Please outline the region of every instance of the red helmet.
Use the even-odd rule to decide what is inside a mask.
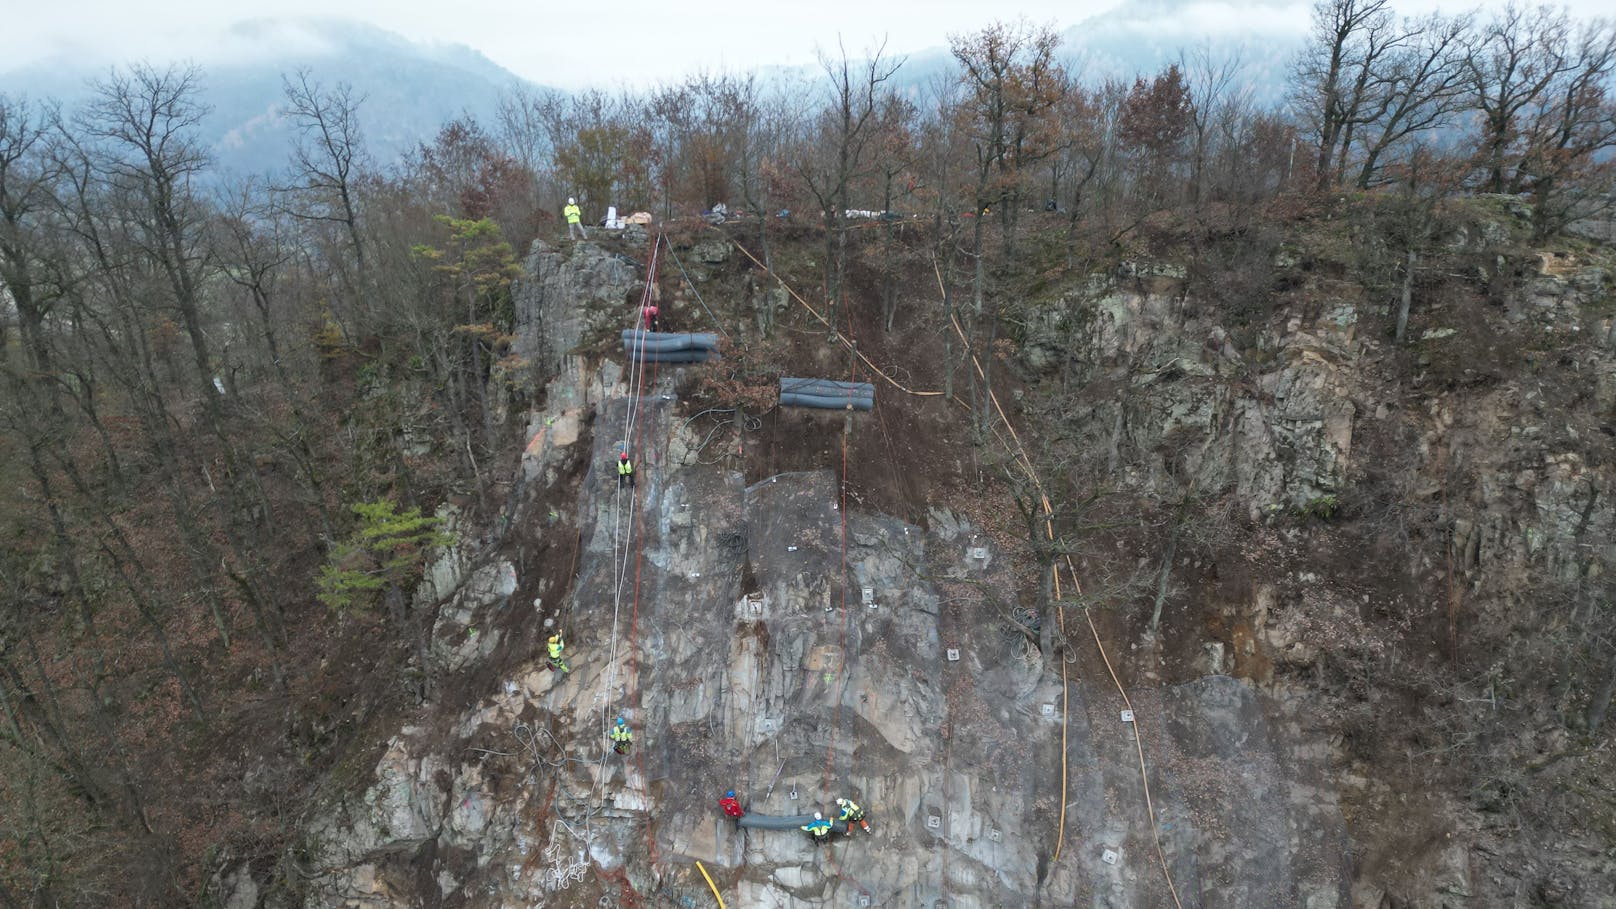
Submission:
[[[628,455],[625,451],[620,454],[620,460],[628,460]]]

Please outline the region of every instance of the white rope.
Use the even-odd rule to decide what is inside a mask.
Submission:
[[[611,750],[603,745],[616,715],[615,695],[622,594],[627,578],[638,506],[638,495],[629,496],[627,540],[623,538],[622,478],[620,473],[613,503],[613,616],[608,655],[608,679],[600,712],[601,750],[596,777],[596,788],[604,788],[606,762]],[[628,390],[623,433],[621,440],[622,452],[629,453],[638,420],[645,369],[644,355],[646,342],[643,312],[654,284],[660,247],[660,241],[653,249],[647,268],[646,284],[634,314],[635,343],[631,355],[628,374]],[[631,452],[631,462],[640,453]]]

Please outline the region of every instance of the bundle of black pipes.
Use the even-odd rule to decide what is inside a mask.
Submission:
[[[621,332],[622,343],[626,352],[633,358],[641,362],[668,363],[700,363],[719,358],[717,333],[657,333],[629,329]]]
[[[874,399],[874,384],[845,382],[827,379],[801,378],[783,378],[781,379],[780,400],[781,406],[797,406],[822,409],[868,411],[873,409]]]
[[[749,812],[738,819],[739,826],[748,828],[780,830],[799,829],[814,820],[813,815],[780,816],[758,815]],[[847,833],[847,823],[839,820],[832,820],[832,830],[836,833]]]

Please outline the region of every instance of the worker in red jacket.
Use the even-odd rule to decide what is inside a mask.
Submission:
[[[734,790],[730,790],[725,793],[724,797],[719,800],[719,805],[725,814],[729,817],[737,820],[745,814],[745,810],[741,807],[736,798]]]
[[[659,332],[660,325],[659,318],[659,308],[656,302],[652,301],[646,303],[643,309],[643,318],[644,328],[651,333]]]

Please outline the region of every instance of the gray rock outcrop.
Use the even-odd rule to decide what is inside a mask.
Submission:
[[[1067,735],[1070,799],[1061,858],[1055,862],[1062,735],[1061,672],[992,591],[1012,588],[1010,563],[982,557],[970,523],[940,514],[933,532],[876,514],[841,513],[836,478],[825,472],[779,475],[750,487],[723,467],[667,462],[659,453],[691,447],[661,396],[643,401],[633,435],[660,442],[643,450],[637,499],[603,471],[592,471],[579,495],[583,542],[576,585],[559,621],[569,631],[572,673],[552,674],[537,659],[515,670],[459,721],[449,742],[406,728],[388,745],[369,790],[337,811],[322,828],[324,906],[411,905],[401,882],[400,859],[443,900],[504,907],[591,905],[600,880],[621,880],[641,894],[658,892],[695,858],[721,877],[735,906],[1158,906],[1167,900],[1129,724],[1092,653],[1074,654]],[[1241,907],[1267,905],[1344,906],[1346,837],[1331,794],[1301,779],[1267,716],[1275,708],[1244,683],[1220,677],[1137,700],[1165,854],[1185,905]],[[796,831],[738,831],[715,808],[718,794],[733,786],[751,812],[789,814],[832,809],[835,796],[849,795],[869,809],[873,830],[817,851]],[[602,408],[590,464],[607,465],[627,427],[624,400]],[[468,577],[490,610],[506,595],[505,569],[497,565]],[[604,732],[620,714],[637,733],[628,758],[611,754]],[[1235,815],[1216,809],[1225,798],[1241,806]],[[848,575],[841,577],[844,517]]]

